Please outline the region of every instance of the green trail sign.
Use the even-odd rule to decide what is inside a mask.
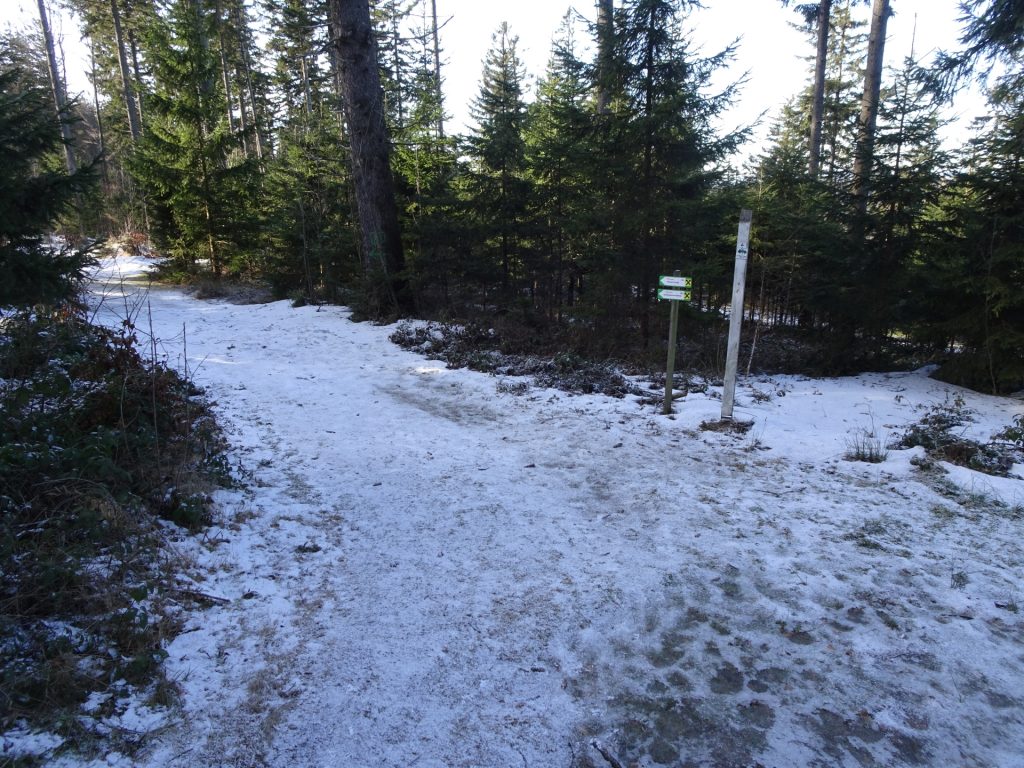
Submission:
[[[659,286],[669,288],[682,288],[688,290],[692,288],[692,277],[683,277],[676,275],[663,275],[659,277]]]
[[[661,275],[659,278],[659,287],[657,293],[658,300],[684,301],[691,301],[692,278],[675,275]]]
[[[657,300],[667,300],[671,301],[667,364],[666,369],[666,386],[662,412],[665,416],[672,413],[671,405],[673,398],[673,382],[679,311],[679,301],[691,301],[692,277],[681,277],[677,272],[673,275],[659,275],[659,287],[657,291]]]
[[[691,299],[691,290],[671,289],[667,289],[659,288],[657,292],[657,296],[659,300],[690,301]]]

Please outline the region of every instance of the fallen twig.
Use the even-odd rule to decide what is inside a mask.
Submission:
[[[624,768],[623,765],[605,746],[595,739],[591,741],[591,746],[600,753],[612,768]]]
[[[231,602],[229,599],[190,589],[178,589],[174,592],[182,597],[188,598],[201,603],[206,603],[216,605],[227,605]]]

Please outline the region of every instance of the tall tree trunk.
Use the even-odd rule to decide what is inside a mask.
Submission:
[[[437,110],[436,131],[439,139],[444,139],[444,118],[440,52],[438,20],[436,0],[431,0],[433,61],[434,73],[434,84]]]
[[[136,38],[134,29],[129,25],[128,32],[128,38],[132,59],[132,71],[134,75],[133,83],[137,84],[142,83],[142,79],[141,70],[139,62],[139,48]],[[134,89],[134,96],[140,123],[140,132],[145,119],[142,90]]]
[[[102,162],[102,173],[105,194],[109,192],[109,178],[108,165],[106,157],[106,150],[105,137],[102,118],[98,96],[97,75],[95,57],[95,41],[90,37],[89,41],[90,49],[90,61],[91,79],[93,87],[94,105],[96,116],[99,145],[99,150],[98,157]]]
[[[413,312],[412,298],[402,274],[405,265],[392,175],[389,162],[389,143],[383,108],[383,94],[378,67],[377,47],[371,24],[368,0],[329,0],[335,38],[331,41],[337,52],[350,145],[350,152],[361,238],[363,264],[368,277],[379,275],[384,279],[386,295],[379,297],[382,311],[392,307],[403,313]]]
[[[341,136],[343,140],[347,137],[344,122],[344,96],[342,83],[341,64],[335,42],[338,38],[339,34],[337,27],[336,15],[332,10],[328,15],[328,32],[330,43],[327,47],[327,51],[331,76],[331,84],[334,97],[333,107],[341,125]]]
[[[613,49],[613,15],[614,9],[613,0],[598,0],[597,23],[598,51],[598,91],[596,101],[596,109],[599,114],[607,114],[610,108],[611,94],[610,80],[611,76]]]
[[[129,70],[120,11],[117,0],[110,0],[111,13],[115,36],[124,103],[127,115],[131,137],[133,142],[137,141],[141,134],[141,122],[134,91],[132,76]]]
[[[47,55],[47,61],[54,101],[56,115],[60,128],[67,170],[69,174],[74,174],[77,170],[77,164],[74,157],[72,144],[73,140],[66,110],[67,104],[65,88],[57,62],[55,48],[44,0],[38,0],[40,19]]]
[[[240,57],[242,63],[245,86],[252,111],[255,145],[257,159],[262,161],[266,155],[267,145],[263,131],[263,125],[259,114],[252,71],[249,30],[247,20],[243,15],[243,5],[239,2],[234,5],[233,9],[238,36]]]
[[[226,25],[221,4],[218,0],[215,4],[215,12],[217,21],[218,49],[221,71],[221,76],[225,97],[225,114],[229,131],[232,135],[235,131],[234,108],[234,96],[231,84],[231,73],[227,59],[224,29]],[[247,159],[249,155],[248,138],[245,134],[243,126],[242,140],[243,144],[243,153]],[[244,101],[239,93],[240,111],[244,116]]]
[[[862,214],[866,212],[870,181],[880,90],[884,61],[884,48],[887,22],[891,13],[890,0],[874,0],[873,5],[867,57],[864,87],[858,124],[858,134],[853,171],[854,194],[858,211]]]
[[[832,0],[820,0],[817,13],[817,44],[809,142],[809,172],[812,177],[818,176],[822,139],[822,128],[824,112],[825,80],[831,14]]]

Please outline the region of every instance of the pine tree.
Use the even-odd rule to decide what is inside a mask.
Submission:
[[[884,49],[888,19],[891,14],[890,0],[874,0],[873,4],[863,91],[859,116],[856,149],[853,168],[853,191],[859,215],[863,216],[866,211],[870,189],[877,117],[880,101],[881,85],[884,68]]]
[[[938,132],[942,124],[937,105],[927,92],[916,63],[909,58],[895,75],[894,82],[883,91],[873,152],[872,189],[859,234],[864,236],[861,265],[853,265],[862,289],[863,321],[870,336],[882,337],[909,320],[909,303],[914,283],[913,266],[934,235],[933,212],[940,203],[951,164],[948,154],[942,150]]]
[[[271,247],[263,270],[279,295],[300,291],[303,300],[340,300],[342,287],[358,285],[361,273],[350,188],[352,183],[348,150],[341,142],[343,128],[334,95],[332,74],[325,52],[328,48],[326,3],[303,0],[268,0],[263,6],[273,25],[268,46],[272,61],[271,85],[277,99],[275,122],[275,154],[265,160],[267,171],[261,199]]]
[[[976,65],[989,75],[995,62],[1006,66],[989,91],[990,114],[979,137],[968,146],[962,172],[940,208],[941,234],[922,255],[921,277],[926,280],[921,333],[935,342],[937,330],[951,349],[960,348],[939,373],[945,379],[999,393],[1024,388],[1024,94],[1024,33],[1024,11],[1019,4],[1002,0],[972,0],[964,5],[970,16],[962,38],[965,50],[940,59],[937,74],[967,76]]]
[[[525,133],[526,156],[532,188],[530,217],[537,261],[531,268],[530,288],[535,304],[550,320],[561,320],[565,311],[578,301],[578,289],[586,273],[598,267],[596,256],[600,250],[601,234],[604,224],[588,169],[592,164],[590,140],[593,129],[592,81],[586,77],[586,65],[578,58],[572,16],[567,14],[555,42],[545,75],[538,85],[537,99],[530,107]],[[597,109],[600,114],[606,114],[609,107],[610,95],[604,101],[599,89]]]
[[[96,97],[97,120],[102,126],[102,139],[103,199],[102,203],[108,231],[143,231],[147,228],[146,213],[141,196],[127,169],[128,160],[143,130],[141,69],[144,65],[143,55],[138,46],[144,28],[155,20],[155,11],[150,0],[72,0],[71,5],[82,20],[83,35],[88,38],[92,63],[90,77]]]
[[[486,282],[499,282],[505,295],[510,296],[522,277],[525,252],[526,219],[529,189],[526,171],[524,130],[526,110],[523,94],[525,71],[516,51],[518,38],[512,35],[507,24],[503,22],[492,37],[492,45],[485,58],[480,91],[473,104],[471,113],[477,125],[467,144],[467,152],[472,161],[469,183],[472,207],[483,247],[478,262],[471,267],[470,275]]]
[[[227,268],[237,272],[245,268],[244,258],[252,254],[255,207],[254,165],[242,159],[240,138],[232,132],[226,118],[225,96],[219,78],[219,60],[213,44],[217,37],[217,16],[203,0],[175,0],[166,16],[147,30],[146,40],[155,87],[148,97],[149,109],[148,127],[130,164],[134,174],[147,191],[154,239],[171,253],[179,267],[192,272],[204,260],[214,277],[220,277]]]
[[[52,95],[39,61],[24,42],[10,35],[0,38],[0,162],[5,171],[0,176],[0,307],[27,307],[37,304],[54,304],[72,299],[89,261],[88,251],[67,247],[57,250],[44,243],[43,237],[76,196],[84,192],[90,179],[87,170],[68,175],[60,163],[63,141],[58,122],[54,119]]]
[[[757,220],[749,279],[750,285],[758,285],[759,316],[776,327],[798,326],[806,330],[832,325],[849,302],[850,283],[845,258],[851,247],[841,219],[837,214],[836,197],[827,185],[810,174],[804,112],[794,103],[789,103],[773,126],[770,147],[758,160],[748,186],[748,206],[754,210]]]
[[[833,8],[826,69],[824,103],[822,118],[820,171],[823,179],[835,189],[847,188],[851,182],[851,174],[855,151],[856,132],[863,81],[863,68],[861,63],[868,37],[863,31],[864,24],[855,20],[852,12],[853,0],[846,0]]]
[[[729,49],[701,59],[690,52],[682,29],[685,12],[695,4],[678,0],[629,0],[617,15],[617,68],[621,91],[607,120],[600,149],[608,172],[605,193],[614,201],[611,209],[613,240],[619,253],[618,286],[637,297],[641,337],[645,348],[651,339],[651,306],[659,272],[684,266],[697,272],[719,256],[707,246],[718,238],[720,218],[708,194],[724,173],[723,162],[741,138],[736,134],[718,135],[712,124],[734,95],[731,87],[710,96],[709,79],[732,55]],[[680,254],[687,254],[687,263],[681,264]]]

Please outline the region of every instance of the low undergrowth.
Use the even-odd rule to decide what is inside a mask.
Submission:
[[[643,395],[643,390],[627,378],[613,362],[595,362],[573,352],[561,351],[549,356],[516,351],[521,345],[505,338],[493,328],[475,324],[459,325],[432,322],[425,324],[402,322],[390,337],[391,341],[404,348],[416,351],[431,359],[442,360],[451,368],[463,368],[505,376],[531,376],[537,386],[554,388],[576,394],[600,394],[621,398],[628,394]]]
[[[127,751],[141,736],[114,724],[129,696],[162,707],[174,701],[174,685],[162,676],[163,643],[175,632],[174,563],[163,548],[172,523],[196,531],[209,523],[210,489],[228,478],[223,442],[207,403],[189,381],[157,362],[141,356],[131,321],[117,332],[91,325],[79,313],[23,314],[0,319],[0,638],[0,729],[45,732],[58,737],[59,749],[88,753],[93,742],[116,740]],[[31,765],[37,758],[21,756],[18,764]]]
[[[964,428],[973,418],[962,397],[956,396],[951,400],[932,406],[916,423],[912,424],[892,447],[903,448],[923,447],[929,459],[944,461],[996,476],[1007,476],[1015,463],[1024,461],[1024,417],[1018,416],[1012,425],[985,443],[966,437]]]

